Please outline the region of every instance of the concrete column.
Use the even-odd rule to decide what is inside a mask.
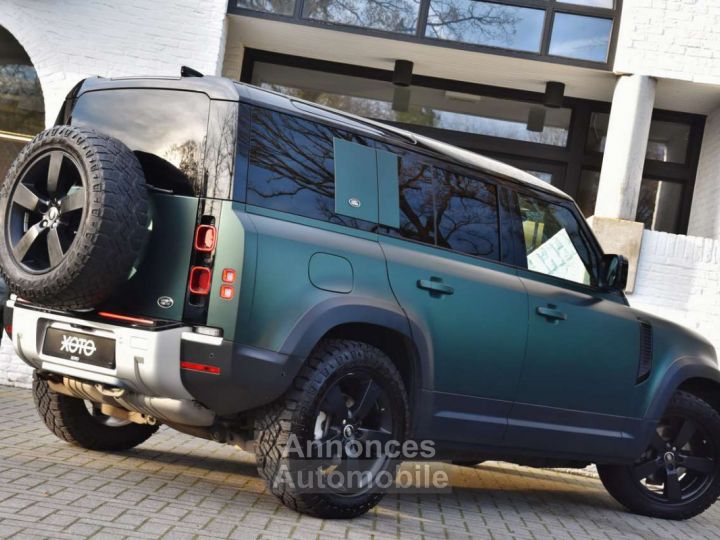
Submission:
[[[594,216],[635,221],[652,112],[655,98],[656,80],[645,75],[625,75],[619,77],[615,88],[611,109]]]

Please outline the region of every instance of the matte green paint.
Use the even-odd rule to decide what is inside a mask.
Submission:
[[[351,292],[353,287],[353,270],[350,261],[343,257],[338,256],[325,253],[316,253],[311,256],[308,269],[309,278],[311,283],[317,288],[328,291],[347,294]]]
[[[527,295],[514,269],[508,266],[452,253],[446,250],[381,236],[380,242],[387,257],[388,273],[392,288],[403,308],[412,316],[426,325],[432,339],[435,364],[435,390],[444,392],[512,401],[515,397],[524,357],[527,332]],[[434,278],[454,290],[450,295],[432,296],[429,291],[418,287],[418,281]]]
[[[379,219],[380,224],[399,229],[400,223],[399,198],[399,179],[398,175],[399,165],[399,156],[380,150],[376,150],[377,164]]]
[[[150,236],[138,269],[128,282],[102,308],[106,310],[117,311],[170,320],[181,320],[183,311],[195,226],[197,217],[198,199],[193,197],[154,193],[150,196],[152,207]],[[169,308],[160,307],[157,300],[163,296],[171,298],[174,304]]]
[[[375,150],[366,146],[334,137],[335,200],[335,213],[376,223],[378,219],[378,200],[376,154]]]
[[[529,294],[528,318],[529,330],[526,359],[517,399],[521,402],[559,408],[622,416],[641,416],[638,397],[642,391],[636,385],[640,347],[640,324],[634,311],[626,305],[605,299],[601,292],[581,285],[577,286],[542,274],[520,270],[523,282]],[[548,308],[566,315],[566,320],[550,321],[536,312],[538,308]]]
[[[353,276],[352,297],[382,305],[392,304],[398,309],[388,282],[385,260],[376,235],[260,208],[248,206],[248,216],[252,223],[252,230],[246,227],[246,243],[254,236],[257,243],[256,262],[252,264],[247,257],[244,267],[255,264],[253,297],[248,318],[244,324],[238,324],[235,336],[237,342],[262,348],[279,351],[293,329],[311,309],[326,300],[340,297],[347,298],[347,294],[326,290],[313,286],[309,273],[310,261],[318,252],[334,256],[319,261],[330,266],[324,269],[316,268],[316,272],[325,275],[336,274],[339,268],[337,258],[345,259],[351,265]]]
[[[252,275],[245,271],[245,263],[246,253],[253,253],[246,242],[245,228],[241,220],[242,216],[242,204],[225,201],[222,204],[218,233],[217,245],[208,310],[207,325],[222,328],[226,340],[234,340],[236,327],[241,314],[246,312],[239,309],[243,302],[247,305],[251,300],[246,296],[252,292]],[[227,300],[220,297],[220,291],[223,284],[222,277],[225,268],[235,270],[237,276],[234,282],[227,284],[233,287],[234,295],[232,299]]]

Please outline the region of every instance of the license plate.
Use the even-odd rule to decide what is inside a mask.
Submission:
[[[52,328],[47,328],[43,348],[43,353],[50,356],[71,360],[111,369],[115,369],[115,340],[110,338]]]

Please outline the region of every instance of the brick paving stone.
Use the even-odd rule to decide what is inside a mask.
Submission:
[[[164,428],[143,445],[131,451],[105,454],[72,447],[55,438],[37,417],[29,390],[0,387],[0,416],[3,428],[0,444],[0,538],[64,538],[197,540],[223,538],[377,540],[426,538],[455,540],[460,538],[534,540],[686,539],[691,538],[720,539],[720,503],[695,519],[683,522],[655,520],[628,513],[609,496],[591,472],[570,473],[489,462],[474,468],[444,466],[454,488],[450,494],[402,494],[389,496],[373,511],[352,521],[326,521],[299,515],[283,507],[267,490],[255,470],[253,456],[233,448],[189,437]]]

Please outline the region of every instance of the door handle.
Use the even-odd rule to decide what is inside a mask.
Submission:
[[[417,288],[428,290],[430,292],[430,296],[435,297],[439,297],[443,295],[452,295],[454,292],[454,288],[448,285],[443,283],[441,278],[436,277],[432,277],[428,280],[422,279],[417,281]]]
[[[567,315],[564,313],[556,309],[557,306],[551,304],[546,307],[540,306],[539,305],[536,309],[537,314],[546,318],[549,322],[554,322],[567,320]]]

